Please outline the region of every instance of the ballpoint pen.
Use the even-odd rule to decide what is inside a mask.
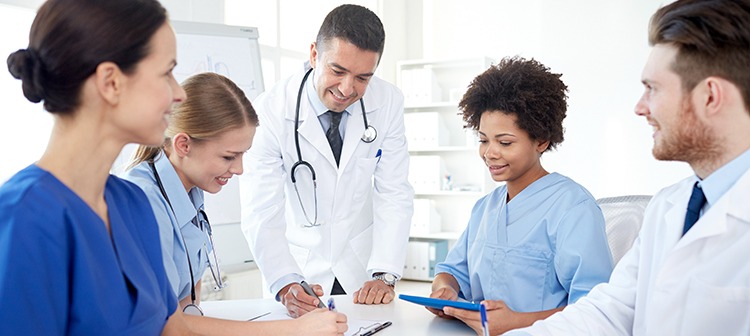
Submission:
[[[328,301],[328,310],[336,312],[337,311],[335,305],[334,300],[331,296]]]
[[[487,323],[487,317],[486,308],[484,304],[480,304],[481,323],[482,321],[483,336],[488,336],[490,335],[489,330]]]
[[[312,296],[317,299],[318,299],[318,307],[321,308],[326,308],[326,307],[312,289],[304,280],[300,282],[300,284],[308,295]]]

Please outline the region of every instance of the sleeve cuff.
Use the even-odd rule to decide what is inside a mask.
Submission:
[[[277,302],[280,302],[279,291],[288,285],[294,283],[299,283],[306,279],[302,275],[295,273],[291,273],[282,277],[277,280],[272,284],[271,283],[270,289],[271,293],[275,293],[275,298]]]
[[[398,274],[394,272],[382,269],[376,269],[378,268],[370,270],[369,275],[370,273],[370,278],[372,279],[376,273],[389,273],[395,276],[397,281],[401,279],[401,275]]]

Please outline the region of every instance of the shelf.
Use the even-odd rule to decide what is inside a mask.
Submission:
[[[475,146],[445,146],[443,147],[422,148],[414,149],[409,149],[409,153],[431,153],[452,152],[476,152],[479,148]]]
[[[413,109],[426,108],[447,107],[451,107],[458,108],[458,101],[454,102],[434,102],[426,104],[404,106],[405,109]]]
[[[410,238],[423,239],[434,239],[441,240],[445,239],[450,240],[457,240],[463,232],[437,232],[435,233],[424,235],[410,235]]]
[[[479,66],[480,70],[489,66],[490,64],[495,63],[494,59],[487,57],[469,57],[465,58],[449,59],[451,58],[441,59],[403,60],[397,62],[397,68],[407,68],[428,66],[434,68],[451,67],[449,68],[462,67],[475,67]]]
[[[415,193],[415,196],[483,196],[486,194],[480,191],[456,191],[450,190],[452,191],[438,191],[426,193]]]

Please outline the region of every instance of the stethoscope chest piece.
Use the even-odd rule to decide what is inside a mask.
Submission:
[[[368,125],[364,132],[363,133],[361,140],[366,143],[372,143],[377,137],[377,131],[372,125]]]

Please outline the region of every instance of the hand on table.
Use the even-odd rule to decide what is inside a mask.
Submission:
[[[318,308],[319,299],[309,295],[306,293],[301,285],[297,283],[292,283],[283,288],[278,294],[282,304],[286,307],[290,316],[296,318],[306,314]],[[318,296],[323,296],[324,293],[320,285],[315,284],[310,286]]]
[[[454,289],[448,286],[437,289],[431,293],[429,297],[434,298],[446,300],[455,301],[458,299],[458,295]],[[440,317],[443,318],[453,319],[455,317],[448,315],[446,315],[443,310],[427,307],[425,307],[427,310]]]
[[[296,320],[294,320],[300,324],[296,332],[302,332],[306,335],[319,335],[323,336],[334,335],[344,335],[344,332],[348,330],[347,323],[347,318],[344,314],[333,311],[329,311],[325,309],[318,308],[313,310]]]
[[[517,320],[519,313],[512,310],[501,300],[485,300],[481,302],[486,306],[488,325],[490,331],[490,335],[499,335],[511,330],[522,327]],[[444,313],[461,320],[480,335],[482,334],[482,330],[481,315],[479,311],[473,311],[450,307],[444,307]]]
[[[395,297],[394,287],[386,285],[382,280],[372,280],[364,283],[363,287],[356,291],[353,296],[353,303],[360,303],[369,305],[372,304],[379,304],[381,303],[386,304],[392,301]]]

